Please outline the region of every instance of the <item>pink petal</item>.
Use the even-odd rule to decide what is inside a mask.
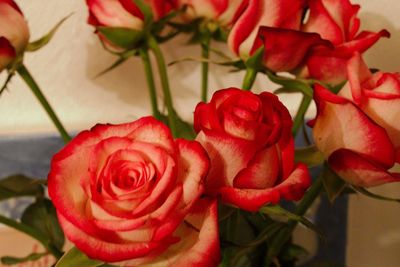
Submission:
[[[220,250],[218,225],[217,202],[206,199],[201,199],[196,204],[189,215],[185,218],[185,222],[181,224],[174,234],[181,239],[180,241],[170,246],[164,251],[157,251],[145,257],[139,259],[126,261],[119,264],[122,266],[146,266],[150,267],[163,266],[192,266],[197,267],[208,266],[212,267],[218,265],[220,261]]]
[[[131,14],[133,11],[132,7],[133,3],[129,5],[129,9],[124,9],[127,5],[126,1],[114,0],[86,0],[90,13],[89,23],[97,22],[100,26],[113,27],[120,27],[132,29],[137,30],[141,30],[143,27],[143,14],[141,17]],[[136,10],[135,14],[138,13]]]
[[[336,173],[342,178],[348,182],[354,185],[364,187],[377,186],[385,183],[392,182],[396,182],[400,181],[400,173],[391,173],[386,170],[372,161],[368,159],[357,153],[347,149],[339,149],[332,154],[329,158],[329,164]]]
[[[207,152],[212,163],[209,174],[207,175],[206,188],[207,193],[211,194],[215,193],[218,188],[222,186],[232,186],[234,178],[240,170],[246,167],[249,161],[255,153],[257,149],[256,145],[251,142],[241,139],[229,136],[225,134],[221,134],[209,131],[209,132],[202,131],[197,135],[196,140],[201,143]]]
[[[276,146],[274,145],[257,153],[252,160],[248,163],[247,167],[241,170],[235,178],[232,185],[236,188],[247,189],[262,189],[269,188],[274,186],[279,174],[279,165],[280,161],[278,153]]]
[[[263,206],[267,204],[276,204],[283,198],[290,200],[299,200],[303,195],[305,191],[309,186],[311,182],[307,167],[302,164],[298,164],[289,177],[281,183],[274,187],[259,190],[257,189],[242,189],[230,187],[221,187],[220,192],[222,202],[236,206],[241,209],[254,212],[259,210]]]
[[[349,0],[309,0],[310,12],[309,18],[304,27],[305,32],[315,32],[320,34],[322,38],[330,41],[336,45],[340,44],[348,40],[352,40],[359,27],[359,21],[356,17],[360,5],[352,5]]]
[[[231,50],[242,58],[246,59],[250,54],[250,52],[257,37],[258,29],[261,26],[265,26],[289,29],[294,29],[298,30],[300,27],[300,22],[303,11],[305,7],[305,1],[296,1],[294,2],[290,0],[277,1],[273,0],[250,0],[246,9],[234,25],[228,37],[228,44]]]
[[[88,257],[101,260],[107,262],[115,262],[145,256],[161,246],[165,246],[168,244],[163,244],[160,242],[140,242],[118,243],[109,242],[99,239],[92,235],[87,234],[77,227],[72,224],[65,218],[59,214],[58,217],[64,232],[68,239],[74,243],[78,249],[85,253]]]
[[[15,3],[11,4],[10,5],[10,1],[0,2],[0,37],[4,37],[14,49],[16,55],[22,52],[28,44],[30,35],[27,23],[19,9],[17,8]]]
[[[385,130],[372,121],[357,107],[346,99],[335,95],[320,85],[316,85],[314,91],[314,98],[317,103],[317,116],[313,130],[315,143],[319,150],[323,152],[327,158],[335,151],[342,148],[349,149],[377,162],[383,166],[389,167],[393,165],[395,154],[393,146]]]

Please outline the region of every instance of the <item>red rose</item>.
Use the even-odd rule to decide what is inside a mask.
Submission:
[[[184,19],[189,21],[201,18],[208,20],[214,21],[223,26],[228,26],[232,24],[242,12],[249,0],[175,0],[175,4],[177,8],[182,8],[180,7],[186,6],[186,11],[184,15]]]
[[[28,43],[29,39],[29,31],[28,26],[21,11],[13,0],[0,0],[0,71],[6,68],[14,59],[17,55],[23,52]]]
[[[89,131],[82,132],[53,157],[48,180],[49,194],[56,208],[60,223],[66,235],[79,249],[92,258],[108,262],[117,262],[124,266],[139,262],[179,263],[188,266],[195,264],[203,264],[209,266],[217,265],[219,258],[219,249],[216,204],[206,200],[198,200],[203,191],[203,178],[208,172],[209,160],[203,148],[197,142],[180,139],[174,140],[168,128],[151,117],[146,117],[131,123],[116,125],[97,125]],[[198,217],[198,221],[194,222],[192,217]]]
[[[310,14],[308,20],[303,27],[303,31],[319,33],[324,39],[329,40],[334,46],[334,50],[322,47],[314,51],[307,61],[308,76],[328,83],[337,84],[346,80],[346,63],[352,56],[355,52],[363,53],[382,37],[389,37],[390,35],[385,29],[377,33],[366,31],[358,33],[360,26],[360,21],[357,16],[360,6],[351,4],[349,0],[309,0]]]
[[[133,0],[86,0],[89,10],[89,23],[95,26],[118,27],[127,28],[137,30],[142,30],[144,21],[144,16],[139,7],[135,4]],[[157,21],[168,13],[171,7],[169,1],[143,0],[152,8],[154,19]]]
[[[321,86],[316,86],[314,96],[317,105],[318,111],[313,130],[315,143],[319,150],[323,152],[333,170],[346,181],[352,184],[365,187],[378,185],[389,182],[400,181],[400,173],[393,173],[389,171],[396,162],[400,164],[400,75],[395,73],[384,73],[380,72],[372,74],[362,61],[360,55],[356,54],[349,62],[347,66],[349,81],[337,96]]]
[[[310,179],[307,167],[301,163],[294,166],[294,144],[291,132],[292,122],[289,112],[274,94],[264,92],[258,95],[234,88],[217,91],[209,103],[200,103],[196,108],[194,116],[194,126],[198,134],[196,140],[200,142],[209,154],[212,164],[206,182],[206,190],[208,194],[214,195],[219,194],[224,202],[249,211],[256,211],[262,206],[269,203],[275,204],[282,198],[289,200],[296,200],[300,199],[310,184]]]
[[[127,29],[128,30],[141,31],[145,28],[144,15],[140,9],[133,0],[86,0],[89,10],[89,16],[88,23],[96,27],[121,28]],[[169,12],[171,11],[171,6],[170,1],[148,0],[144,0],[151,8],[154,20],[157,21],[163,17]],[[123,41],[124,45],[116,43],[108,39],[103,33],[97,32],[100,38],[113,47],[121,47],[126,48],[132,44],[134,44],[138,41],[132,37],[135,33],[128,34]]]
[[[244,12],[235,23],[228,37],[228,44],[231,50],[242,59],[247,60],[263,44],[265,48],[263,62],[264,66],[273,71],[291,71],[298,67],[304,60],[309,50],[316,46],[325,45],[329,45],[329,43],[322,40],[318,34],[301,32],[301,20],[306,6],[304,0],[297,1],[289,0],[250,0],[248,6]]]

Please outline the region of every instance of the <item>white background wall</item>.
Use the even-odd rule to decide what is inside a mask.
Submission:
[[[19,0],[18,3],[25,14],[31,30],[31,40],[36,39],[44,34],[63,17],[73,12],[73,16],[65,23],[48,46],[37,53],[26,55],[25,64],[31,71],[69,131],[77,131],[88,128],[97,123],[118,123],[136,119],[149,113],[148,95],[141,63],[137,58],[133,58],[120,67],[101,77],[92,79],[97,73],[112,64],[115,58],[102,49],[91,27],[86,24],[87,12],[84,0],[72,1]],[[400,266],[400,205],[369,200],[363,197],[355,197],[351,199],[349,218],[349,266]],[[400,71],[400,0],[359,0],[352,2],[361,4],[360,17],[362,21],[362,28],[376,31],[385,28],[393,34],[391,39],[383,39],[366,54],[366,59],[370,66],[389,71]],[[55,132],[51,123],[29,90],[19,78],[15,78],[7,91],[0,98],[0,135]],[[177,108],[184,118],[190,120],[193,109],[199,98],[199,64],[187,62],[176,65],[169,68],[173,93]],[[212,67],[210,86],[212,91],[229,86],[240,86],[243,74],[228,74],[226,69]],[[199,52],[197,47],[183,47],[186,37],[176,39],[163,47],[168,61],[190,55],[198,56]],[[377,190],[383,193],[400,197],[400,187],[395,188],[391,185]],[[286,102],[292,111],[296,110],[298,99],[292,96],[283,96],[282,100]],[[260,77],[255,87],[259,90],[270,90],[275,87]],[[2,74],[0,81],[5,78]]]

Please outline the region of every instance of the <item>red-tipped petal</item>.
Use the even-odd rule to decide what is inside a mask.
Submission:
[[[59,221],[67,238],[75,244],[77,248],[85,253],[89,257],[95,259],[99,259],[106,262],[115,262],[145,256],[154,250],[161,246],[165,246],[168,244],[161,244],[161,242],[141,242],[117,243],[107,242],[97,238],[95,236],[87,234],[72,224],[66,219],[62,215],[58,214]]]
[[[314,91],[314,97],[317,103],[318,111],[317,118],[313,129],[314,139],[317,147],[328,157],[335,151],[341,148],[350,149],[363,155],[375,161],[383,166],[389,167],[393,165],[395,156],[395,152],[392,144],[385,130],[374,122],[352,103],[346,99],[339,96],[335,95],[320,85],[316,85]]]
[[[303,195],[305,191],[309,186],[311,181],[307,167],[303,164],[298,164],[292,173],[286,180],[274,187],[260,190],[254,189],[241,189],[230,187],[224,187],[220,189],[221,198],[222,202],[237,206],[238,207],[245,210],[254,212],[259,210],[263,205],[270,204],[275,204],[279,202],[281,198],[289,200],[299,200]]]
[[[357,153],[350,150],[344,149],[339,149],[332,154],[329,158],[329,164],[334,171],[342,178],[353,185],[365,187],[375,186],[390,182],[396,182],[400,181],[400,173],[393,173],[387,172],[387,170]]]
[[[276,146],[274,145],[259,152],[255,155],[253,159],[249,162],[247,167],[239,172],[235,178],[233,182],[233,186],[237,188],[246,189],[262,189],[269,188],[274,186],[278,177],[279,171],[279,166],[280,160]]]
[[[263,59],[263,64],[274,72],[283,71],[289,71],[294,69],[302,63],[311,49],[317,46],[324,46],[331,47],[331,42],[322,39],[319,34],[313,33],[308,33],[295,30],[267,27],[263,26],[259,28],[258,37],[254,43],[251,53],[253,53],[263,44],[265,49]]]

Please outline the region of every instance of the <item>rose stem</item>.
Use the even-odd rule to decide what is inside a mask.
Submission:
[[[255,81],[258,71],[253,68],[248,67],[246,70],[246,73],[243,81],[242,88],[244,90],[251,90],[252,87]]]
[[[68,143],[71,139],[71,138],[65,129],[55,113],[43,94],[35,81],[32,76],[24,65],[21,65],[17,70],[18,73],[29,87],[47,113],[48,115],[59,132],[65,143]]]
[[[304,121],[305,114],[307,111],[309,106],[310,106],[312,99],[310,96],[304,95],[303,96],[303,97],[293,123],[292,133],[294,137],[296,136],[299,129],[302,125]]]
[[[39,232],[30,226],[20,222],[15,221],[4,216],[0,214],[0,223],[1,223],[17,230],[26,234],[39,241],[47,250],[49,252],[54,255],[57,259],[61,257],[63,253],[56,248],[50,244],[50,240],[48,239]]]
[[[202,62],[202,84],[201,99],[203,102],[207,102],[208,92],[208,82],[209,64],[208,60],[209,58],[210,46],[210,42],[211,38],[210,38],[209,34],[205,34],[201,43],[201,46],[202,58],[206,60],[207,61]]]
[[[158,109],[157,97],[152,67],[147,48],[142,48],[144,49],[140,49],[140,54],[143,64],[147,81],[148,88],[151,102],[152,112],[153,116],[158,120],[161,120],[161,115]]]
[[[178,136],[177,135],[177,130],[175,122],[175,112],[173,108],[173,104],[170,89],[166,67],[164,58],[161,50],[158,45],[157,41],[153,37],[149,37],[148,42],[149,47],[153,52],[155,56],[157,63],[163,91],[165,104],[167,108],[168,112],[168,118],[169,126],[174,137]]]
[[[281,231],[271,240],[268,251],[268,258],[264,266],[269,266],[271,260],[278,255],[284,245],[289,239],[294,229],[298,222],[293,220],[289,220],[287,226]],[[304,196],[294,212],[296,215],[303,216],[308,209],[315,200],[319,195],[321,191],[322,187],[322,175],[317,178],[309,189]]]

